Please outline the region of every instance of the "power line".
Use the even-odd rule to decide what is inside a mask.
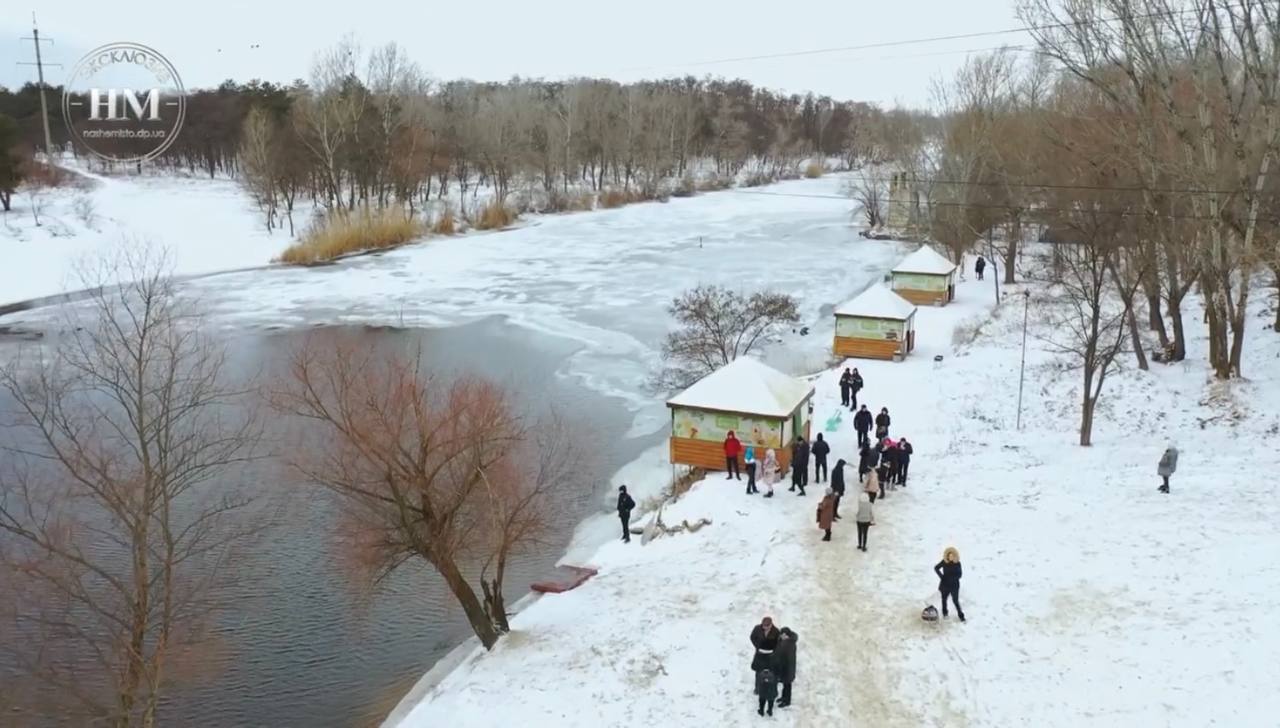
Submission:
[[[960,180],[951,180],[936,178],[925,178],[915,177],[908,181],[913,183],[935,184],[960,186],[997,187],[1073,190],[1126,192],[1147,192],[1167,194],[1222,195],[1244,194],[1249,191],[1244,189],[1232,190],[1222,190],[1195,188],[1156,188],[1121,186],[1056,184],[1052,183],[1030,182],[1026,183]],[[858,175],[846,175],[850,179],[862,181],[882,181],[881,177]]]
[[[878,49],[911,45],[993,37],[1035,31],[1051,30],[1143,19],[1177,16],[1191,14],[1195,8],[1168,10],[1151,13],[1127,16],[1021,26],[1006,29],[887,41],[855,45],[814,49],[696,61],[679,64],[654,65],[621,69],[621,73],[656,70],[666,68],[718,65],[748,61],[779,59]]]
[[[1212,221],[1220,219],[1207,215],[1192,215],[1168,213],[1153,216],[1141,211],[1096,209],[1098,210],[1072,209],[1040,206],[1020,206],[979,203],[935,202],[923,203],[928,207],[953,207],[973,209],[992,209],[1008,211],[1022,211],[1078,214],[1082,213],[1112,215],[1137,218],[1152,217],[1163,219],[1178,219]],[[850,198],[837,195],[769,192],[744,190],[727,190],[733,193],[738,194],[823,199],[834,199],[849,202]],[[1274,222],[1280,221],[1280,217],[1269,216],[1263,217],[1259,218]]]

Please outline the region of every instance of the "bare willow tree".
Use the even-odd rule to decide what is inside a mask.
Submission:
[[[704,285],[686,291],[672,301],[668,310],[680,327],[667,335],[662,351],[664,366],[655,378],[654,385],[660,389],[676,389],[688,386],[698,379],[750,352],[759,344],[800,320],[796,299],[787,294],[765,291],[745,295],[721,286]]]
[[[546,531],[548,489],[560,485],[582,462],[566,433],[554,419],[529,420],[516,412],[501,387],[470,377],[447,382],[427,371],[420,357],[391,354],[383,356],[345,346],[323,351],[309,344],[294,352],[288,378],[270,395],[274,407],[310,425],[292,464],[310,482],[344,499],[344,546],[376,584],[409,561],[426,562],[442,577],[483,645],[490,649],[509,628],[503,593],[505,572],[510,559],[537,543]],[[467,573],[478,571],[474,583]]]
[[[166,685],[198,666],[192,650],[205,642],[204,629],[217,612],[219,591],[233,575],[227,558],[253,527],[240,512],[250,501],[234,477],[236,466],[252,458],[261,435],[252,408],[226,380],[224,352],[201,333],[198,323],[177,300],[162,256],[142,247],[126,249],[83,281],[99,285],[87,304],[76,306],[53,351],[18,358],[0,373],[0,389],[11,402],[4,466],[0,471],[0,567],[10,579],[4,592],[19,599],[8,626],[28,641],[7,643],[30,678],[57,691],[59,713],[75,711],[117,727],[157,725]]]

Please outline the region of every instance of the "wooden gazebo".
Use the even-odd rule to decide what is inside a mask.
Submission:
[[[754,445],[757,460],[763,462],[766,449],[774,449],[780,466],[784,469],[789,465],[790,447],[798,431],[808,438],[810,430],[810,415],[808,404],[814,393],[813,385],[777,371],[750,357],[741,357],[700,380],[667,402],[671,415],[670,459],[673,464],[681,464],[716,470],[724,470],[723,441],[729,431],[733,431],[744,447]]]
[[[956,265],[925,244],[901,261],[891,272],[892,290],[910,302],[922,305],[944,305],[954,299]]]
[[[838,356],[878,359],[892,359],[896,356],[904,357],[914,349],[916,306],[882,285],[877,283],[852,300],[836,308],[834,313],[836,320],[833,352]]]

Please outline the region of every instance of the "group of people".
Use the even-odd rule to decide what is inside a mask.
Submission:
[[[796,676],[796,657],[798,637],[794,631],[787,627],[779,629],[773,624],[771,617],[766,616],[751,630],[750,639],[753,649],[751,668],[755,674],[754,686],[758,701],[757,714],[772,716],[774,707],[785,708],[791,704],[793,683]]]
[[[747,474],[746,495],[761,493],[757,485],[757,472],[766,489],[764,497],[774,497],[774,486],[780,478],[781,470],[774,448],[766,449],[763,462],[758,464],[754,445],[743,445],[737,438],[734,431],[729,431],[723,443],[726,466],[726,480],[742,480],[737,460],[741,457]],[[820,432],[810,444],[803,435],[796,437],[792,445],[790,462],[791,484],[789,491],[804,497],[809,481],[808,467],[811,460],[814,468],[814,482],[825,482],[829,476],[828,459],[831,447]]]

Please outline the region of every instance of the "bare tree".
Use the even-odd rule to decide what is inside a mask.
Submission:
[[[723,287],[707,285],[688,290],[674,299],[668,310],[680,327],[667,335],[662,352],[664,366],[654,382],[657,387],[664,389],[682,388],[751,351],[770,336],[799,321],[797,302],[790,295],[771,292],[756,292],[747,296]]]
[[[870,231],[884,226],[885,221],[885,213],[884,209],[886,192],[883,178],[877,174],[869,172],[848,182],[846,192],[855,202],[858,206],[854,214],[862,214]]]
[[[24,655],[29,676],[53,685],[64,697],[59,710],[68,711],[73,697],[87,713],[115,727],[156,725],[166,685],[195,664],[183,661],[195,644],[204,644],[202,629],[216,612],[218,591],[232,575],[227,561],[233,547],[252,530],[238,512],[250,501],[240,488],[221,478],[252,456],[260,434],[253,411],[225,381],[225,354],[206,338],[176,298],[162,258],[143,248],[128,249],[83,282],[97,285],[83,317],[73,311],[64,339],[49,356],[19,358],[0,373],[0,387],[14,403],[13,432],[0,482],[0,570],[13,577],[11,590],[23,600],[13,615],[19,631],[36,638]]]
[[[412,560],[425,561],[442,577],[483,645],[490,649],[509,628],[502,594],[508,559],[535,542],[544,531],[546,491],[580,463],[563,432],[554,422],[527,420],[514,412],[501,388],[473,377],[446,382],[427,372],[420,357],[396,355],[381,357],[346,346],[324,352],[305,344],[292,357],[290,378],[271,395],[274,407],[313,425],[314,440],[291,461],[307,480],[342,497],[349,545],[375,583]],[[466,573],[477,564],[481,598]]]

